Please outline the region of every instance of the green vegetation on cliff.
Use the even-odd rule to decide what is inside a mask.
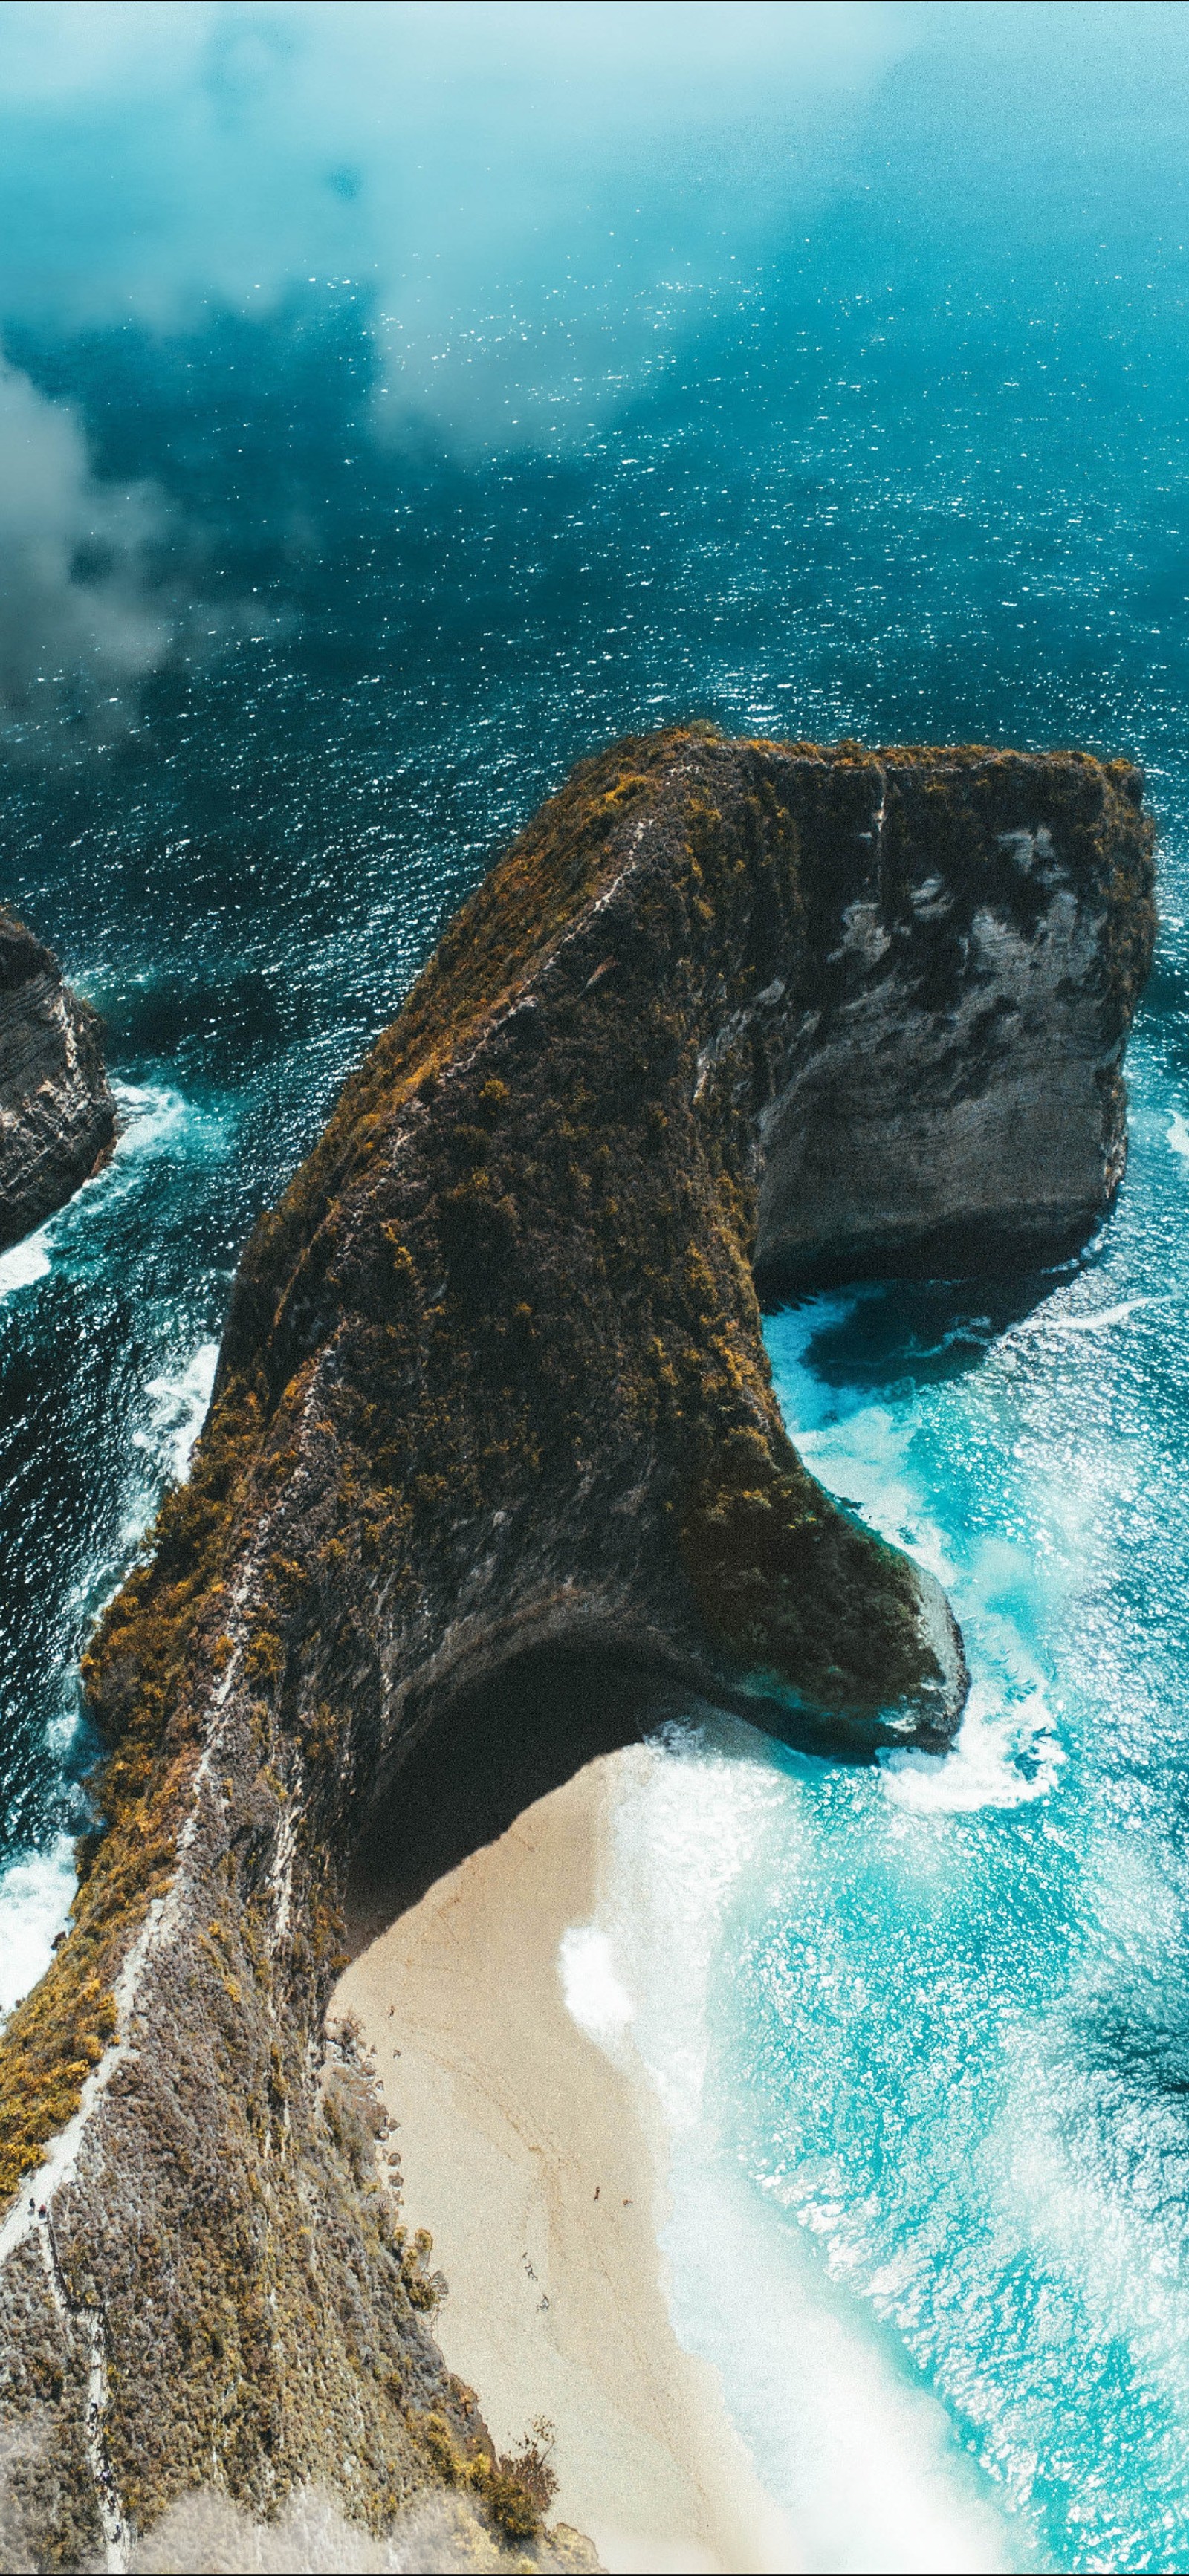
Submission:
[[[1150,840],[1134,772],[1083,758],[729,743],[692,728],[622,744],[582,766],[528,826],[452,924],[396,1020],[348,1083],[321,1141],[245,1249],[210,1413],[188,1485],[165,1503],[146,1556],[105,1614],[85,1668],[90,1702],[106,1748],[70,1938],[0,2043],[0,2191],[14,2196],[96,2078],[96,2099],[54,2228],[70,2297],[101,2300],[110,2373],[103,2441],[124,2506],[141,2527],[185,2486],[213,2476],[262,2511],[302,2479],[332,2478],[353,2512],[381,2524],[421,2479],[462,2479],[496,2519],[521,2512],[468,2396],[448,2380],[428,2335],[425,2273],[379,2180],[356,2073],[327,2075],[321,2019],[338,1963],[346,1873],[377,1793],[398,1780],[405,1750],[510,1658],[545,1644],[614,1649],[744,1707],[792,1739],[869,1756],[883,1742],[945,1744],[962,1707],[961,1649],[929,1581],[830,1499],[801,1465],[772,1397],[753,1276],[769,1129],[823,1036],[874,995],[893,1047],[898,1010],[944,1055],[983,919],[1045,974],[1056,923],[1080,925],[1095,1056],[1084,1080],[1100,1123],[1152,942]],[[11,2309],[19,2405],[67,2404]],[[1002,1013],[1001,1056],[1023,1043]]]

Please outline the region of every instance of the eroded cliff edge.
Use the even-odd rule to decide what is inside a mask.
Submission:
[[[95,1011],[65,984],[55,955],[13,914],[0,905],[0,1252],[28,1233],[63,1205],[104,1160],[115,1140],[116,1110],[104,1069],[101,1023]]]
[[[961,1648],[940,1593],[828,1499],[803,1469],[778,1420],[752,1277],[1068,1243],[1106,1211],[1123,1167],[1122,1049],[1153,941],[1151,839],[1136,771],[1074,755],[819,750],[682,732],[624,744],[574,774],[466,906],[240,1267],[212,1411],[188,1485],[164,1506],[147,1561],[109,1608],[89,1664],[89,1692],[109,1752],[70,1941],[8,2028],[0,2062],[2,2388],[11,2486],[36,2563],[80,2565],[191,2486],[211,2482],[265,2511],[301,2479],[325,2479],[373,2523],[482,2449],[482,2423],[428,2337],[428,2298],[373,2155],[365,2108],[321,2039],[350,1858],[379,1809],[399,1832],[402,1764],[484,1681],[535,1647],[612,1648],[746,1706],[778,1730],[861,1754],[898,1737],[943,1746],[962,1706]]]

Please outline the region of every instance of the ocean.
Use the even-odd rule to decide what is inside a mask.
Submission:
[[[956,1751],[852,1770],[784,1753],[726,1717],[660,1733],[621,1814],[598,1956],[670,2122],[674,2193],[666,2244],[677,2330],[721,2368],[731,2411],[817,2569],[1189,2567],[1189,1766],[1189,923],[1188,14],[1182,6],[622,7],[0,9],[0,886],[105,1015],[122,1132],[113,1164],[0,1266],[0,2010],[30,1987],[66,1917],[93,1745],[78,1700],[77,1655],[201,1426],[237,1252],[490,856],[580,756],[620,734],[693,716],[784,738],[1078,745],[1142,762],[1160,831],[1162,942],[1129,1054],[1132,1154],[1118,1211],[1080,1260],[1048,1274],[832,1289],[766,1319],[781,1405],[813,1470],[944,1579],[965,1629],[974,1690]]]

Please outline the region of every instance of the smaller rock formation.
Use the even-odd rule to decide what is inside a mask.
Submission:
[[[115,1136],[115,1104],[105,1075],[100,1020],[93,1008],[67,987],[55,956],[12,912],[0,906],[0,1251],[26,1235],[64,1204],[110,1153]]]

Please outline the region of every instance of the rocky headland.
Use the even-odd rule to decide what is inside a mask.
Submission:
[[[1124,1166],[1123,1046],[1153,947],[1151,831],[1136,770],[1083,757],[728,742],[692,729],[625,743],[586,765],[545,805],[452,924],[398,1017],[347,1085],[322,1140],[245,1250],[193,1476],[163,1507],[147,1556],[108,1609],[86,1665],[91,1708],[107,1748],[70,1936],[0,2047],[0,2393],[14,2565],[124,2564],[134,2535],[199,2487],[269,2515],[303,2485],[332,2487],[349,2516],[376,2529],[436,2488],[480,2544],[573,2564],[577,2539],[541,2534],[531,2475],[495,2458],[474,2395],[447,2372],[431,2336],[437,2287],[379,2152],[386,2115],[350,2044],[324,2031],[353,1873],[380,1848],[415,1883],[430,1761],[441,1806],[466,1807],[473,1759],[537,1693],[553,1731],[534,1756],[557,1781],[585,1757],[579,1704],[599,1666],[706,1694],[796,1742],[868,1759],[882,1743],[945,1749],[965,1696],[962,1647],[942,1593],[813,1482],[780,1423],[764,1352],[757,1290],[874,1267],[1034,1263],[1083,1239],[1110,1207]],[[573,1675],[573,1735],[538,1682],[544,1668]]]
[[[101,1023],[95,1010],[67,987],[54,954],[10,912],[0,906],[0,1251],[26,1235],[64,1204],[111,1152],[117,1114],[104,1069]]]

